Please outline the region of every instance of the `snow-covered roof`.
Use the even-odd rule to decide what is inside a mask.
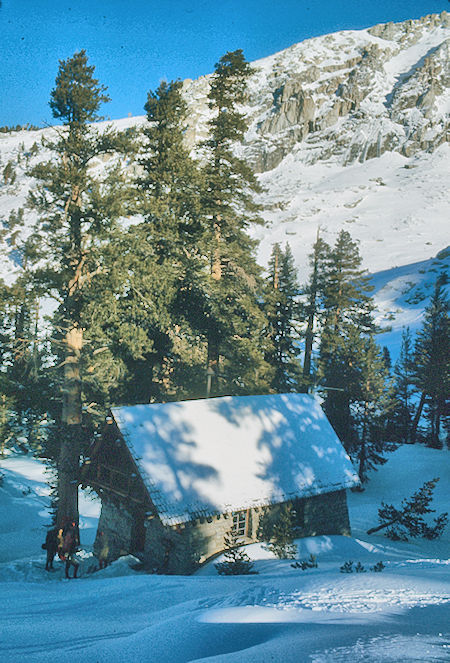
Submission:
[[[140,470],[152,500],[164,524],[182,523],[199,517],[245,509],[333,491],[357,485],[358,478],[348,456],[316,399],[306,394],[229,397],[113,408],[113,416]]]

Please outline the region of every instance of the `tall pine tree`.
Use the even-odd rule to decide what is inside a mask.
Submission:
[[[369,288],[368,277],[361,267],[362,261],[357,244],[346,231],[340,231],[334,246],[325,257],[323,303],[323,318],[318,372],[321,385],[326,388],[324,404],[324,408],[339,437],[350,447],[354,442],[354,433],[351,422],[351,403],[358,389],[358,356],[361,352],[362,337],[373,332],[375,328],[372,317],[373,306],[368,292]]]
[[[414,382],[421,395],[412,426],[411,439],[415,441],[422,413],[425,405],[428,423],[425,438],[430,446],[442,448],[442,422],[446,425],[448,435],[448,398],[450,382],[450,352],[448,306],[448,300],[445,290],[446,279],[440,276],[436,281],[433,295],[425,313],[423,326],[417,335],[414,352],[415,374]]]
[[[382,454],[384,432],[387,413],[389,385],[387,381],[387,370],[385,358],[373,339],[376,329],[373,317],[374,306],[369,294],[371,288],[366,273],[361,268],[361,258],[357,245],[346,231],[341,231],[334,246],[325,257],[322,304],[323,308],[319,364],[319,378],[324,391],[324,409],[336,431],[348,451],[358,463],[361,481],[366,480],[368,469],[384,461]]]
[[[306,320],[306,328],[304,336],[303,386],[306,390],[310,386],[314,380],[313,375],[314,368],[312,359],[313,353],[313,349],[318,326],[321,320],[323,295],[325,287],[324,279],[325,275],[324,266],[326,257],[330,254],[330,248],[326,242],[320,237],[320,232],[318,228],[317,236],[310,259],[311,272],[309,280],[304,290],[306,301],[304,305],[304,316]]]
[[[394,440],[405,443],[411,442],[412,425],[414,412],[414,402],[417,391],[414,385],[414,380],[415,372],[414,367],[413,344],[410,328],[406,328],[402,334],[402,342],[399,357],[394,367],[393,404],[392,423],[391,427]]]
[[[58,474],[58,500],[57,523],[62,524],[65,519],[78,520],[78,474],[80,454],[84,437],[82,413],[83,358],[86,351],[85,332],[91,321],[86,315],[86,303],[89,299],[88,291],[95,276],[103,271],[102,248],[115,237],[116,221],[123,213],[123,182],[119,163],[106,168],[104,176],[95,180],[90,165],[100,156],[122,150],[128,141],[108,127],[100,133],[91,123],[99,119],[98,110],[103,103],[109,100],[105,89],[94,76],[94,67],[89,65],[85,51],[81,51],[64,61],[60,61],[54,88],[51,93],[50,104],[54,118],[61,121],[63,126],[55,131],[57,138],[46,143],[54,155],[51,161],[41,163],[32,169],[31,174],[36,180],[36,185],[29,198],[29,205],[39,214],[35,230],[28,244],[28,255],[35,263],[35,276],[50,296],[54,296],[60,302],[56,317],[59,346],[58,354],[62,365],[61,386],[62,400],[60,416]]]
[[[240,49],[225,54],[216,65],[209,93],[209,105],[212,115],[209,125],[209,138],[203,143],[204,173],[205,184],[202,205],[209,226],[205,235],[205,250],[210,262],[210,277],[205,307],[208,349],[207,366],[211,381],[211,393],[245,393],[266,388],[269,368],[264,360],[264,342],[263,338],[264,318],[260,305],[262,284],[260,270],[254,256],[255,242],[251,241],[246,231],[251,223],[260,222],[258,207],[254,201],[254,194],[260,190],[257,180],[247,162],[236,154],[236,146],[242,142],[247,126],[246,119],[240,108],[246,97],[246,86],[251,70]]]
[[[355,460],[357,460],[359,477],[362,482],[366,481],[368,477],[368,471],[387,461],[382,454],[385,447],[385,423],[391,402],[389,389],[390,385],[387,379],[387,370],[383,353],[374,341],[373,335],[371,335],[358,339],[359,346],[356,358],[358,369],[356,388],[351,408],[352,422],[355,432],[350,452]]]
[[[204,327],[203,316],[199,316],[198,293],[202,292],[208,263],[201,251],[201,241],[204,230],[200,208],[201,179],[199,166],[189,155],[184,140],[187,109],[182,96],[182,83],[176,82],[161,82],[157,90],[149,92],[146,105],[147,121],[143,127],[138,156],[139,174],[135,182],[136,208],[144,218],[143,222],[133,225],[122,240],[121,256],[114,262],[114,271],[121,274],[123,283],[120,295],[111,303],[116,321],[112,329],[104,319],[102,328],[119,352],[123,377],[121,393],[114,396],[133,403],[164,400],[189,395],[198,395],[200,386],[195,383],[205,379],[204,363],[206,359],[200,348],[198,328]]]
[[[299,291],[296,270],[292,253],[287,243],[284,252],[278,244],[274,244],[269,264],[269,272],[265,292],[265,308],[268,321],[268,337],[271,342],[270,350],[266,355],[267,361],[274,371],[270,386],[276,393],[284,393],[299,390],[301,373],[299,357],[300,353],[298,328],[300,320]]]

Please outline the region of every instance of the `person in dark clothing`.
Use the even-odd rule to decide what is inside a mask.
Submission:
[[[64,528],[63,537],[64,535],[62,550],[65,561],[65,577],[70,579],[69,573],[70,567],[74,566],[73,578],[77,578],[79,563],[76,558],[76,554],[78,545],[78,537],[75,522],[71,522]]]
[[[54,568],[53,563],[54,558],[56,554],[58,546],[57,537],[57,529],[52,527],[47,533],[45,543],[45,547],[47,555],[45,570],[48,571]]]
[[[98,546],[99,550],[98,554],[99,564],[99,570],[103,569],[107,567],[109,560],[109,544],[107,534],[103,531],[98,532]]]

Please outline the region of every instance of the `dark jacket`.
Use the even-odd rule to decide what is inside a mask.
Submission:
[[[51,552],[56,553],[58,545],[57,538],[57,531],[55,528],[48,531],[46,537],[45,543],[47,551]]]

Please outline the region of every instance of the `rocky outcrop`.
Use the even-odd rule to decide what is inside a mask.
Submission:
[[[298,137],[304,137],[313,126],[316,113],[316,107],[313,98],[303,90],[303,84],[301,80],[289,79],[282,87],[275,91],[273,113],[259,126],[259,131],[262,135],[277,133],[293,126],[299,127]]]
[[[448,138],[448,117],[445,113],[449,92],[449,55],[450,21],[447,12],[415,20],[377,25],[367,30],[344,32],[308,40],[255,64],[246,109],[250,124],[243,153],[258,173],[273,169],[293,150],[303,150],[306,162],[335,158],[345,164],[377,157],[389,149],[409,156],[420,150],[433,150]],[[190,108],[190,120],[186,137],[192,147],[207,136],[209,76],[195,82],[185,82],[185,92]]]

